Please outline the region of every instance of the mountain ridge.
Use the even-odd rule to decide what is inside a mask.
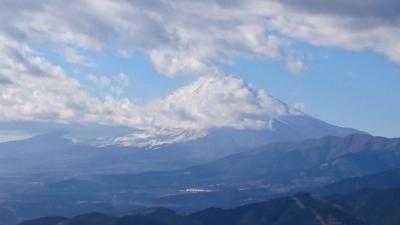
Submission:
[[[99,213],[89,213],[76,216],[71,218],[61,217],[45,217],[23,221],[18,225],[125,225],[130,224],[153,225],[263,225],[267,224],[276,225],[366,225],[397,225],[400,221],[400,216],[397,211],[400,210],[400,188],[384,189],[385,190],[369,189],[364,189],[353,192],[340,194],[336,194],[320,197],[304,192],[264,201],[227,209],[219,208],[209,208],[191,213],[182,214],[166,208],[146,208],[133,211],[129,213],[114,215]]]
[[[186,215],[178,214],[173,211],[163,208],[156,208],[137,212],[117,217],[98,213],[94,213],[86,214],[69,219],[61,217],[52,217],[48,218],[49,223],[41,223],[47,219],[44,218],[21,222],[20,225],[54,225],[58,224],[67,225],[76,225],[80,224],[91,225],[118,225],[131,224],[154,225],[240,225],[260,225],[264,224],[289,225],[295,224],[302,225],[338,224],[359,225],[364,225],[366,224],[329,203],[325,201],[317,199],[306,193],[300,193],[292,196],[274,199],[268,201],[246,205],[231,209],[210,208],[201,211]]]
[[[46,212],[56,215],[72,216],[79,212],[87,212],[94,209],[104,212],[124,211],[132,208],[158,205],[174,209],[192,211],[208,207],[212,205],[220,207],[231,207],[300,191],[314,190],[319,187],[347,178],[367,175],[400,167],[400,138],[390,139],[362,134],[355,134],[345,137],[336,137],[332,136],[297,142],[286,142],[270,144],[224,157],[199,165],[169,170],[148,171],[143,173],[121,173],[120,169],[106,173],[102,171],[92,174],[80,174],[72,176],[55,176],[43,179],[39,175],[24,177],[0,177],[1,186],[4,191],[0,193],[0,198],[8,200],[4,203],[5,215],[9,215],[9,209],[23,218],[30,218],[41,215]],[[169,151],[120,151],[119,157],[123,154],[138,154],[132,156],[123,155],[130,166],[132,157],[138,160],[143,159],[141,154],[147,154],[164,157],[169,156],[175,160]],[[111,153],[105,162],[96,161],[103,170],[114,160],[121,164],[120,159],[111,157],[114,153],[112,149],[101,151],[97,149],[86,149],[86,154],[99,153],[103,156]],[[30,182],[21,186],[14,186],[22,181]],[[28,208],[31,213],[25,215],[23,210]],[[94,168],[89,163],[83,168]],[[66,161],[65,154],[59,160]],[[57,162],[58,158],[52,158],[52,162]],[[44,148],[44,152],[54,150]],[[66,149],[62,151],[68,153],[71,149]],[[176,167],[176,161],[172,161]]]

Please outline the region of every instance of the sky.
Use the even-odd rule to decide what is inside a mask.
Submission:
[[[33,130],[31,125],[17,131],[8,124],[22,122],[50,124],[91,124],[157,131],[162,134],[166,132],[175,133],[179,129],[186,129],[199,135],[207,129],[214,127],[231,127],[241,129],[259,129],[268,127],[271,118],[301,111],[335,125],[355,128],[376,135],[391,137],[400,137],[400,18],[400,2],[395,0],[378,1],[372,0],[329,0],[325,1],[309,0],[201,0],[119,0],[76,0],[67,2],[59,0],[0,0],[2,4],[0,11],[0,81],[0,136],[7,138],[18,135],[24,137]]]

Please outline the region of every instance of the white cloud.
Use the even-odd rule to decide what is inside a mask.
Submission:
[[[38,56],[27,46],[0,36],[0,56],[3,60],[0,63],[0,73],[3,78],[8,80],[0,90],[0,120],[4,121],[11,120],[41,120],[46,121],[51,120],[65,122],[73,121],[84,122],[88,122],[93,121],[103,123],[110,123],[121,122],[121,118],[115,115],[120,115],[122,111],[131,111],[131,104],[126,100],[107,99],[103,101],[88,95],[83,89],[78,81],[66,75],[63,69],[50,63],[43,58]]]
[[[88,76],[88,80],[94,85],[90,86],[93,88],[95,92],[104,92],[104,96],[111,96],[119,98],[119,97],[123,96],[129,87],[131,87],[131,83],[129,78],[126,74],[121,72],[115,75],[94,75],[92,74]]]
[[[298,74],[302,73],[306,68],[306,67],[303,61],[299,60],[291,60],[287,62],[288,66],[288,67],[293,73]]]
[[[276,31],[293,38],[298,39],[317,46],[329,46],[342,48],[355,51],[370,50],[386,55],[392,62],[400,63],[400,13],[400,6],[397,1],[325,1],[321,2],[312,0],[295,1],[289,0],[275,1],[277,8],[274,12],[270,12],[271,17],[268,21],[268,26]],[[264,2],[264,7],[268,6],[269,2]]]
[[[77,64],[87,66],[94,66],[96,65],[92,63],[82,54],[78,53],[75,49],[71,48],[65,48],[63,51],[63,55],[66,61],[69,63],[73,64]]]
[[[290,114],[303,114],[305,109],[305,104],[302,102],[296,102],[292,104],[290,112],[292,113]]]
[[[6,1],[0,13],[9,23],[0,25],[0,32],[21,40],[40,44],[53,45],[62,50],[67,60],[73,63],[87,63],[85,56],[78,53],[79,48],[97,51],[113,48],[125,53],[139,49],[149,54],[152,62],[159,71],[167,75],[173,76],[184,74],[214,75],[220,73],[220,64],[229,63],[236,56],[281,59],[288,60],[290,68],[297,71],[302,63],[300,58],[293,60],[290,55],[291,44],[289,38],[300,39],[315,45],[332,46],[355,50],[369,49],[384,54],[395,62],[400,62],[400,29],[398,9],[399,5],[394,0],[376,3],[369,1],[328,1],[320,2],[312,0],[295,1],[289,0],[280,1],[272,0],[263,1],[255,0],[220,1],[216,0],[202,1],[193,0],[163,1],[125,0],[117,1],[105,0],[101,1],[87,0],[74,1],[67,4],[60,0],[38,0],[33,4],[23,0]]]
[[[242,3],[235,7],[231,7],[227,4],[219,4],[215,2],[189,1],[183,0],[174,2],[162,1],[117,1],[106,0],[102,1],[84,0],[75,1],[67,4],[63,1],[54,1],[40,0],[36,5],[11,3],[0,12],[13,10],[12,14],[7,13],[8,27],[0,30],[8,35],[40,44],[53,45],[60,49],[67,60],[72,63],[87,63],[85,56],[78,53],[77,49],[82,48],[89,50],[100,51],[111,46],[125,53],[139,49],[148,53],[157,70],[164,74],[172,76],[183,74],[214,75],[220,73],[219,65],[231,61],[235,56],[278,58],[285,57],[280,48],[288,47],[285,40],[267,32],[264,15],[253,13],[253,9]]]
[[[85,60],[84,55],[78,54],[76,48],[82,48],[98,51],[111,47],[126,53],[139,48],[149,54],[153,63],[160,72],[173,76],[180,74],[198,74],[205,75],[219,72],[219,66],[237,56],[271,58],[287,58],[287,49],[291,48],[290,41],[285,36],[306,41],[316,45],[335,46],[353,50],[370,49],[384,54],[396,62],[400,62],[400,50],[399,41],[400,35],[398,5],[394,0],[376,3],[369,1],[327,1],[322,3],[311,0],[296,1],[288,0],[281,1],[271,0],[264,1],[252,0],[222,1],[214,0],[204,1],[190,0],[168,1],[146,1],[142,0],[128,1],[110,1],[78,0],[67,4],[60,0],[38,0],[33,4],[23,0],[5,1],[0,13],[9,23],[0,26],[0,31],[15,38],[43,44],[51,44],[66,49],[65,57],[71,62],[80,63]]]
[[[93,82],[94,84],[102,87],[106,87],[110,85],[111,85],[111,80],[108,76],[102,75],[98,75],[100,76],[92,75],[92,74],[88,76],[89,81]]]

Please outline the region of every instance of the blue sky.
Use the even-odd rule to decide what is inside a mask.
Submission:
[[[253,120],[260,117],[260,112],[267,112],[266,119],[282,115],[280,105],[268,105],[269,99],[263,96],[261,89],[294,107],[301,107],[306,113],[333,124],[363,130],[375,135],[399,137],[400,93],[400,4],[396,0],[383,1],[335,1],[313,4],[314,0],[284,1],[239,0],[235,1],[212,0],[204,1],[189,0],[181,1],[110,1],[78,0],[66,5],[63,1],[39,0],[32,4],[22,4],[10,2],[0,10],[0,18],[9,21],[0,25],[0,57],[4,59],[0,64],[0,122],[27,121],[59,123],[92,123],[104,125],[151,129],[191,129],[196,131],[216,126],[259,128],[268,122]],[[200,88],[206,88],[206,100],[198,95]],[[207,106],[207,101],[219,106]]]

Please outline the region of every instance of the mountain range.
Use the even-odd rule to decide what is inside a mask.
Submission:
[[[164,208],[150,208],[133,211],[118,215],[110,215],[99,213],[93,213],[77,216],[72,218],[60,217],[50,217],[31,220],[22,222],[20,225],[124,225],[132,224],[149,225],[268,225],[374,225],[397,225],[400,221],[400,217],[398,213],[400,209],[400,189],[377,190],[365,190],[344,194],[340,194],[323,197],[324,198],[314,196],[307,193],[299,193],[291,196],[273,199],[263,202],[246,205],[239,207],[230,209],[210,208],[200,211],[188,214],[179,214],[171,210]]]
[[[7,175],[1,178],[2,185],[0,213],[11,222],[6,225],[18,222],[22,219],[33,218],[44,215],[63,216],[72,216],[87,212],[97,211],[107,213],[115,213],[130,209],[154,206],[161,206],[184,212],[191,212],[212,206],[229,208],[287,195],[301,191],[311,191],[317,194],[345,193],[363,188],[377,188],[396,187],[397,168],[399,168],[400,139],[391,139],[363,134],[354,134],[343,137],[330,136],[302,141],[274,143],[252,149],[248,149],[199,165],[176,169],[138,173],[121,173],[110,171],[106,173],[103,171],[87,173],[79,172],[85,167],[78,167],[74,173],[53,173],[33,173],[26,177]],[[114,155],[115,151],[121,151],[129,164],[129,154],[151,154],[156,154],[159,149],[148,151],[129,151],[129,149],[103,149],[104,154]],[[103,161],[102,168],[106,168],[107,164],[115,160],[116,166],[123,160],[112,157]],[[84,151],[77,149],[73,150],[90,155],[100,150],[95,148]],[[31,139],[30,147],[35,146],[35,140],[40,143],[43,136],[37,139]],[[87,162],[87,168],[92,168],[91,162]],[[66,147],[65,154],[72,150]],[[170,154],[167,150],[160,154]],[[74,158],[66,158],[73,163]],[[57,136],[53,140],[58,141]]]
[[[152,172],[139,174],[111,175],[97,176],[98,180],[104,179],[105,183],[118,184],[120,180],[127,184],[138,187],[180,187],[217,190],[227,188],[248,189],[261,187],[267,191],[277,193],[315,186],[319,186],[345,178],[370,174],[400,167],[400,139],[390,139],[361,134],[356,134],[344,137],[337,137],[331,136],[299,142],[287,142],[267,145],[218,159],[202,165],[172,171]]]
[[[340,128],[306,116],[297,116],[286,119],[291,123],[276,122],[273,130],[240,130],[228,128],[211,129],[207,135],[197,139],[159,146],[155,149],[150,149],[145,146],[140,147],[124,146],[117,144],[108,144],[99,148],[95,143],[78,142],[67,133],[63,132],[48,133],[23,140],[0,143],[0,170],[9,174],[32,173],[40,173],[44,172],[61,173],[65,176],[72,173],[78,174],[141,172],[155,170],[168,170],[186,167],[203,163],[265,144],[283,141],[303,140],[309,138],[315,138],[327,135],[344,136],[358,131],[350,129]],[[15,160],[19,161],[19,167],[15,167],[11,162]]]

